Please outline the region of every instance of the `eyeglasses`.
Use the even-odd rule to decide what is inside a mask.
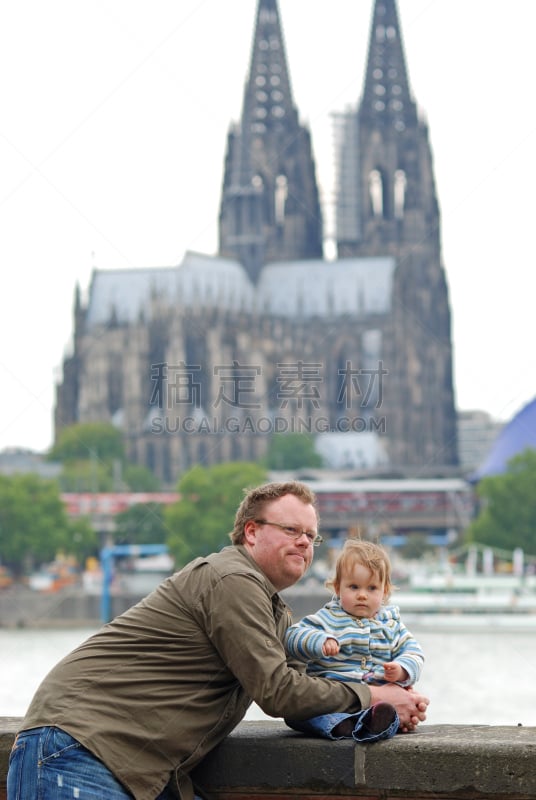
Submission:
[[[317,547],[323,542],[323,537],[314,531],[304,530],[294,526],[275,522],[268,521],[263,519],[254,520],[255,524],[272,526],[281,529],[285,534],[293,539],[298,539],[304,534],[307,538],[310,545]]]

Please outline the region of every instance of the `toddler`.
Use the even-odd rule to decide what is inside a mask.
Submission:
[[[360,681],[373,684],[396,683],[404,687],[410,687],[419,679],[424,659],[422,649],[402,621],[398,607],[387,604],[392,589],[390,561],[386,551],[380,546],[368,541],[348,539],[336,562],[335,577],[326,584],[336,592],[331,601],[314,614],[305,617],[288,629],[285,642],[288,655],[306,663],[308,674],[343,681]],[[398,731],[399,721],[395,708],[387,703],[378,703],[356,714],[329,714],[303,721],[287,720],[287,724],[294,729],[334,739],[351,737],[358,741],[375,741],[393,736]]]

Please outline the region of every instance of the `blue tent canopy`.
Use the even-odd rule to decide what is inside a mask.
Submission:
[[[508,463],[512,458],[528,448],[536,448],[536,398],[521,409],[501,431],[491,448],[485,460],[469,478],[470,481],[475,483],[488,476],[500,474],[506,471]]]

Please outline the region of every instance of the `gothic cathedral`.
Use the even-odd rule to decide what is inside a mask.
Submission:
[[[258,0],[254,39],[240,122],[229,130],[219,217],[219,254],[214,256],[188,252],[176,267],[94,271],[86,305],[76,292],[73,353],[63,363],[63,380],[57,388],[55,431],[75,422],[108,421],[123,429],[129,458],[152,469],[166,484],[173,485],[181,472],[193,465],[262,458],[273,434],[309,433],[333,446],[357,435],[375,443],[389,469],[435,470],[457,464],[456,428],[448,290],[441,257],[440,220],[428,131],[411,94],[395,0],[375,0],[363,93],[357,109],[337,116],[338,180],[336,207],[337,259],[324,261],[322,215],[309,130],[301,123],[292,95],[277,0]]]

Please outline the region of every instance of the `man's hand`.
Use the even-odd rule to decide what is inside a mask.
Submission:
[[[381,686],[369,685],[371,696],[371,704],[379,702],[386,702],[396,707],[400,720],[400,731],[406,733],[415,730],[418,724],[426,719],[426,713],[430,700],[426,697],[417,692],[412,688],[405,689],[396,684],[386,684]]]

